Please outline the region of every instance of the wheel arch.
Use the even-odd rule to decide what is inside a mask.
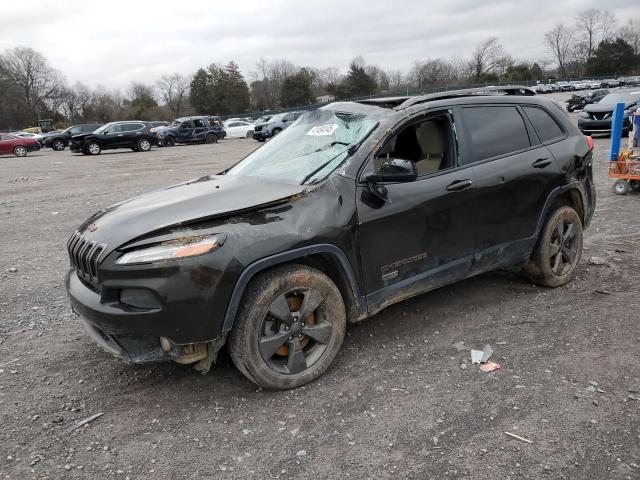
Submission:
[[[547,219],[556,207],[569,206],[575,210],[580,218],[584,227],[587,227],[590,219],[588,215],[586,195],[581,183],[577,181],[553,190],[547,199],[542,213],[538,221],[536,229],[536,236],[539,235]]]
[[[362,292],[354,270],[345,253],[340,248],[330,244],[319,244],[299,248],[260,259],[254,262],[244,269],[237,281],[228,304],[223,324],[222,334],[226,335],[233,327],[240,303],[247,287],[252,279],[258,274],[272,268],[288,264],[301,264],[315,268],[326,274],[336,285],[340,291],[344,301],[348,319],[352,321],[366,317],[366,299]]]

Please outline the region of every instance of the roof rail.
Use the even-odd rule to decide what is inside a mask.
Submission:
[[[493,95],[497,94],[529,96],[536,95],[535,91],[528,87],[515,85],[507,85],[503,86],[490,86],[448,91],[424,95],[410,97],[395,107],[396,110],[402,110],[410,107],[414,105],[431,101],[452,98],[470,96]]]

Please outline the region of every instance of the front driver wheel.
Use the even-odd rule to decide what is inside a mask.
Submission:
[[[175,146],[176,143],[174,138],[172,137],[166,137],[163,142],[163,146],[167,147],[171,147]]]
[[[28,151],[26,147],[22,146],[18,146],[14,148],[14,154],[19,157],[23,157],[27,156]]]
[[[56,151],[62,151],[65,149],[65,145],[63,141],[61,140],[54,140],[52,144],[52,149]]]
[[[581,219],[572,207],[565,206],[557,209],[549,216],[538,238],[538,242],[528,263],[525,267],[525,271],[534,283],[549,287],[559,287],[571,281],[574,276],[582,254],[583,236],[583,231]]]
[[[346,323],[345,307],[339,290],[329,277],[318,270],[302,265],[287,265],[259,274],[250,284],[243,298],[229,342],[229,350],[235,366],[252,382],[266,389],[288,389],[298,387],[316,379],[326,371],[336,356],[343,342]]]
[[[87,145],[86,150],[86,152],[91,155],[97,155],[101,153],[101,146],[96,142],[91,142]]]
[[[146,152],[150,150],[151,148],[151,142],[147,139],[140,139],[137,143],[137,151]]]

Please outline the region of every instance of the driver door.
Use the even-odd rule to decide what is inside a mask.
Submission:
[[[429,115],[405,125],[388,139],[367,165],[361,179],[380,170],[390,159],[399,158],[415,162],[419,177],[414,181],[403,183],[387,183],[381,186],[386,190],[386,200],[377,197],[369,184],[361,182],[357,188],[358,240],[360,247],[362,274],[370,308],[375,309],[383,305],[390,298],[397,300],[464,278],[470,273],[474,248],[474,224],[471,206],[475,195],[473,169],[460,166],[458,144],[456,140],[453,115],[448,111]]]
[[[178,131],[178,142],[188,142],[193,141],[194,126],[193,121],[185,121],[180,124]]]
[[[122,124],[116,124],[111,126],[101,135],[101,139],[103,148],[113,148],[117,146],[121,140],[122,136]]]

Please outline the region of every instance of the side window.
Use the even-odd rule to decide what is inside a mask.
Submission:
[[[544,143],[552,143],[562,139],[566,136],[563,131],[555,120],[544,110],[542,108],[525,106],[523,109],[533,126],[540,139]]]
[[[288,122],[293,121],[294,117],[292,113],[285,115],[283,119],[284,122]]]
[[[229,124],[228,127],[237,127],[242,125],[241,123],[237,122],[233,122]]]
[[[195,119],[194,122],[195,128],[204,128],[205,126],[205,125],[204,121],[200,119]]]
[[[114,124],[107,128],[107,131],[103,133],[112,134],[116,134],[122,132],[122,125],[120,124]]]
[[[473,157],[468,157],[473,161],[479,161],[515,152],[529,148],[531,145],[523,118],[514,106],[484,106],[480,107],[466,107],[462,109],[463,120],[470,137]]]
[[[401,159],[413,161],[416,165],[419,177],[457,166],[453,145],[452,129],[448,117],[434,117],[416,124],[412,124],[406,127],[389,139],[377,154],[374,160],[376,173],[384,163],[387,159]]]
[[[68,133],[72,135],[82,132],[82,127],[72,127],[69,131]]]
[[[138,130],[140,127],[140,125],[138,124],[122,124],[121,127],[121,132],[130,132]]]
[[[0,141],[10,140],[10,137],[9,137],[5,135],[0,134]]]
[[[194,122],[192,121],[185,121],[180,125],[180,129],[190,129],[194,128]]]

